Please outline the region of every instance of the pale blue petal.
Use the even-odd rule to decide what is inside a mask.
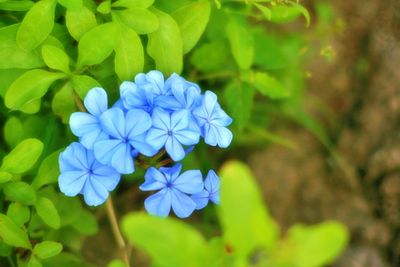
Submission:
[[[224,127],[217,127],[218,135],[218,146],[222,148],[225,148],[229,146],[231,142],[233,137],[232,132],[228,129]]]
[[[163,109],[170,111],[174,111],[182,108],[182,106],[177,100],[174,96],[167,96],[161,95],[163,96],[157,96],[154,100],[154,105],[162,108]]]
[[[65,162],[62,164],[66,164],[69,166],[74,168],[69,170],[85,170],[89,168],[89,165],[87,160],[86,151],[87,151],[80,143],[74,142],[68,146],[62,154],[64,155],[60,159]]]
[[[165,188],[155,194],[152,195],[147,198],[146,199],[144,203],[146,211],[152,215],[154,215],[162,217],[166,217],[169,215],[171,207],[171,191]]]
[[[154,110],[152,116],[152,127],[155,128],[161,129],[167,131],[171,128],[171,122],[170,115],[162,109],[157,108],[155,109]]]
[[[179,175],[181,171],[182,167],[182,165],[183,164],[179,163],[177,164],[176,164],[171,167],[161,167],[159,168],[160,172],[164,173],[166,177],[166,180],[173,183]]]
[[[93,149],[94,144],[98,142],[103,140],[107,140],[109,136],[104,132],[102,130],[99,125],[98,129],[92,129],[94,130],[80,137],[79,142],[88,149]]]
[[[145,182],[141,185],[139,187],[140,190],[145,191],[149,191],[158,190],[166,187],[165,183],[160,182],[152,178],[145,179]]]
[[[216,127],[207,123],[204,126],[203,130],[204,132],[204,139],[205,143],[212,146],[216,146],[218,143],[218,133]]]
[[[156,181],[160,182],[164,184],[166,184],[168,180],[165,174],[163,174],[163,168],[158,169],[160,170],[155,169],[157,168],[151,167],[146,171],[145,175],[145,179],[152,179]]]
[[[123,174],[130,174],[134,172],[134,164],[133,159],[131,155],[131,151],[132,149],[130,145],[126,143],[121,143],[116,149],[112,157],[111,162],[111,166],[120,173]]]
[[[121,140],[113,139],[115,140],[106,140],[98,142],[94,145],[94,154],[96,159],[100,162],[104,164],[110,164],[113,156],[118,148],[122,144]]]
[[[213,193],[211,193],[209,198],[210,200],[211,201],[215,204],[220,204],[220,192],[218,191]]]
[[[91,177],[87,179],[83,189],[82,194],[84,195],[84,199],[87,205],[92,206],[97,206],[105,202],[109,195],[109,193],[105,187],[99,182],[97,180],[93,179]]]
[[[86,134],[96,130],[100,129],[100,127],[98,119],[94,116],[88,113],[82,112],[75,112],[71,114],[69,122],[72,133],[76,136],[80,137]]]
[[[88,92],[84,100],[84,104],[89,113],[90,113],[97,117],[101,115],[104,111],[106,111],[108,107],[107,94],[104,89],[97,87],[95,87]]]
[[[135,149],[142,154],[148,157],[151,157],[155,155],[159,150],[160,149],[156,149],[147,142],[146,141],[147,133],[145,133],[138,136],[135,136],[134,140],[132,140],[129,142],[134,148]]]
[[[173,183],[174,188],[179,190],[184,193],[189,194],[193,194],[201,192],[203,190],[204,186],[201,172],[198,170],[188,170],[180,175]]]
[[[190,113],[186,110],[182,110],[172,113],[171,118],[170,129],[173,129],[174,132],[184,129],[185,129],[188,127],[190,120]]]
[[[117,108],[111,108],[103,113],[100,118],[101,126],[104,132],[113,137],[119,139],[125,139],[125,118],[124,113],[121,109]]]
[[[193,195],[191,197],[196,204],[196,209],[198,210],[202,209],[206,206],[207,206],[209,199],[209,192],[203,189],[201,192]]]
[[[209,118],[212,113],[217,103],[217,98],[216,94],[211,91],[206,91],[203,99],[203,103],[206,113],[208,116]]]
[[[155,150],[159,150],[160,148],[164,146],[168,138],[167,132],[164,130],[163,130],[156,128],[151,128],[148,132],[146,138],[145,137],[146,142],[152,146]]]
[[[214,170],[209,170],[209,171],[206,178],[204,182],[204,186],[207,191],[211,193],[213,193],[219,191],[220,187],[220,179],[217,175]]]
[[[182,160],[185,156],[185,152],[182,146],[177,139],[173,137],[169,137],[166,142],[165,144],[165,148],[167,152],[174,161],[178,161]]]
[[[120,180],[120,175],[117,171],[110,167],[102,165],[98,166],[100,167],[94,168],[93,169],[93,174],[91,175],[92,179],[94,179],[100,183],[109,191],[111,191],[115,189],[118,184]]]
[[[149,114],[146,112],[142,110],[138,109],[131,109],[126,115],[126,131],[125,136],[127,136],[129,140],[135,140],[135,137],[144,133],[150,128],[152,124],[152,120]]]
[[[219,107],[215,109],[212,115],[211,123],[219,126],[223,126],[225,127],[231,124],[232,122],[232,118],[227,115],[227,114]]]
[[[60,189],[65,195],[70,196],[76,196],[82,189],[88,176],[88,175],[87,171],[68,171],[66,172],[62,172],[59,177],[58,180],[58,184]]]
[[[163,74],[159,71],[156,71],[154,70],[147,73],[146,76],[147,81],[154,85],[154,94],[156,94],[160,95],[164,93],[164,78]]]
[[[172,190],[172,200],[172,208],[177,217],[182,218],[186,218],[190,216],[192,214],[196,207],[196,203],[187,195],[177,190]]]
[[[199,142],[200,134],[199,132],[193,131],[189,130],[181,130],[177,132],[174,132],[174,136],[181,144],[186,145],[194,145],[198,143]]]

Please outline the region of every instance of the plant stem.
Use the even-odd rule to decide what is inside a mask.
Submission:
[[[130,267],[129,254],[127,246],[119,228],[118,223],[112,201],[111,196],[107,199],[106,203],[106,207],[107,213],[110,223],[114,237],[120,250],[122,260],[123,260],[127,267]]]

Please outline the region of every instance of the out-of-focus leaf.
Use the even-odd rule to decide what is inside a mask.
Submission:
[[[40,98],[45,95],[50,85],[56,80],[65,77],[65,74],[61,73],[57,73],[45,71],[40,69],[34,69],[26,72],[16,79],[11,85],[8,89],[5,96],[5,102],[6,106],[10,109],[19,109],[30,102]]]
[[[102,14],[109,14],[111,11],[111,1],[109,0],[108,1],[104,1],[99,4],[97,8],[97,11]]]
[[[20,111],[25,113],[28,114],[33,114],[37,113],[40,109],[41,105],[41,99],[36,99],[34,100],[29,102],[25,104],[21,107],[19,109]]]
[[[28,238],[27,234],[20,228],[9,218],[5,215],[4,214],[0,214],[0,236],[4,242],[5,243],[11,246],[24,248],[28,249],[32,248]]]
[[[0,69],[20,68],[23,69],[37,68],[45,65],[40,55],[36,50],[31,51],[27,51],[20,48],[16,43],[16,37],[19,24],[12,25],[0,28]]]
[[[3,98],[7,90],[14,80],[24,73],[26,71],[22,69],[1,69],[1,66],[0,69],[0,96]]]
[[[4,188],[4,193],[7,199],[11,201],[17,201],[22,203],[26,205],[31,205],[35,203],[36,201],[36,194],[32,187],[28,184],[24,182],[20,181],[16,181],[18,182],[11,182],[5,185]]]
[[[70,114],[76,110],[76,108],[74,100],[72,83],[68,81],[54,96],[52,102],[52,109],[55,114],[61,117],[63,123],[67,124],[69,120]]]
[[[10,117],[6,122],[3,129],[3,135],[6,142],[9,146],[14,147],[20,142],[23,134],[23,126],[20,120],[16,117]]]
[[[118,24],[111,22],[102,24],[93,28],[84,34],[80,40],[78,46],[79,55],[78,56],[78,68],[87,65],[93,65],[98,64],[105,60],[112,52],[115,46],[115,42],[118,36]]]
[[[39,257],[39,258],[44,259],[56,256],[57,255],[62,252],[63,247],[60,243],[52,241],[44,241],[42,242],[37,244],[33,249],[33,253]]]
[[[29,138],[31,139],[26,139],[19,143],[8,155],[3,158],[3,161],[1,166],[1,170],[16,174],[20,174],[32,168],[40,156],[42,152],[43,148],[43,143],[37,139]]]
[[[136,32],[126,26],[121,24],[120,31],[119,39],[116,44],[115,49],[115,70],[120,80],[132,80],[137,73],[142,72],[144,65],[144,56],[143,47],[140,39]]]
[[[247,122],[249,121],[253,104],[254,89],[250,86],[248,84],[244,83],[233,82],[226,87],[224,93],[224,98],[228,112],[232,116],[234,123],[240,130],[243,129]]]
[[[216,71],[222,69],[226,66],[228,59],[228,50],[229,48],[227,43],[222,41],[215,41],[210,43],[206,43],[196,48],[193,53],[190,62],[200,70],[204,72],[209,72]]]
[[[284,48],[281,43],[283,41],[273,35],[269,33],[265,33],[263,29],[257,30],[253,33],[255,43],[254,41],[255,54],[257,55],[254,59],[254,64],[266,70],[275,69],[281,69],[285,67],[289,64],[288,58],[284,52]]]
[[[118,7],[135,8],[147,8],[151,6],[154,2],[154,0],[119,0],[112,3],[113,8],[114,7]]]
[[[46,259],[42,260],[43,263],[45,267],[93,267],[93,265],[88,264],[83,261],[83,260],[71,253],[68,253],[62,252],[56,256]]]
[[[261,4],[255,3],[254,2],[254,6],[255,6],[260,10],[267,20],[271,20],[272,14],[271,9]]]
[[[35,207],[37,212],[40,217],[46,224],[55,229],[58,229],[60,226],[60,217],[56,208],[51,200],[47,198],[43,197],[39,197],[36,202]]]
[[[18,46],[29,51],[35,48],[41,44],[48,36],[52,30],[54,23],[54,17],[55,13],[56,1],[54,0],[41,0],[36,2],[32,8],[27,12],[19,28],[17,34],[16,39]]]
[[[218,214],[224,231],[224,238],[225,244],[231,248],[233,252],[240,257],[247,257],[256,249],[264,248],[270,250],[276,246],[278,235],[278,227],[268,213],[260,192],[248,167],[241,162],[232,161],[224,165],[220,171],[221,177],[221,203]]]
[[[42,264],[36,256],[32,255],[29,260],[27,266],[28,267],[40,267],[44,266]]]
[[[93,78],[89,76],[85,75],[74,75],[72,78],[72,82],[73,88],[77,94],[78,94],[81,99],[85,99],[84,98],[89,90],[95,87],[101,87],[101,85]]]
[[[243,79],[250,84],[256,88],[260,93],[273,99],[281,99],[286,98],[290,96],[290,92],[278,81],[275,78],[264,72],[255,72],[251,73],[242,75],[242,79]]]
[[[206,247],[205,241],[199,232],[182,222],[170,218],[166,219],[154,217],[141,213],[131,214],[123,218],[122,227],[124,233],[132,244],[146,251],[151,256],[153,261],[156,266],[179,266],[204,267]]]
[[[309,26],[310,22],[310,17],[309,13],[306,8],[298,4],[294,3],[293,2],[291,6],[281,5],[276,5],[271,8],[271,21],[277,23],[285,23],[293,21],[301,15],[303,15],[306,20],[307,26]]]
[[[210,14],[210,6],[209,1],[201,1],[197,2],[194,2],[175,11],[172,16],[175,20],[179,26],[182,37],[183,43],[183,53],[185,54],[191,50],[196,44],[199,40],[204,31],[209,20]]]
[[[60,217],[61,226],[64,226],[69,225],[75,222],[79,217],[82,211],[82,209],[79,198],[75,197],[76,198],[67,197],[63,195],[58,195],[56,199],[53,199],[55,205]]]
[[[183,63],[183,52],[182,39],[179,28],[177,24],[173,18],[167,14],[159,10],[153,9],[154,13],[158,16],[160,23],[159,28],[155,32],[148,34],[148,40],[147,51],[149,55],[153,58],[156,64],[156,68],[162,72],[167,75],[173,73],[173,72],[180,73],[182,69]]]
[[[57,179],[59,175],[59,168],[58,161],[59,155],[61,150],[57,150],[48,156],[42,161],[38,171],[37,175],[33,181],[32,183],[32,187],[36,190],[45,185],[58,182],[57,181]]]
[[[82,0],[57,0],[58,3],[68,9],[72,9],[76,10],[80,8],[84,8],[82,6]]]
[[[30,220],[30,210],[27,206],[17,202],[12,202],[8,207],[7,212],[7,216],[12,219],[17,226],[20,227]]]
[[[80,233],[86,235],[93,235],[97,233],[98,231],[98,226],[97,221],[95,217],[91,212],[84,210],[83,209],[78,218],[71,226]]]
[[[97,26],[97,22],[94,13],[84,6],[81,7],[76,9],[67,9],[66,14],[66,23],[68,30],[72,37],[76,40],[80,40],[81,37],[87,32]]]
[[[21,1],[9,0],[11,1],[0,2],[0,10],[13,11],[27,11],[32,7],[34,3],[31,1]]]
[[[10,179],[11,181],[12,176],[13,175],[7,172],[1,171],[0,172],[0,184],[8,182]]]
[[[238,65],[241,69],[246,70],[250,68],[253,63],[254,51],[254,43],[253,36],[244,22],[236,17],[231,17],[228,24],[226,28],[226,32],[228,39],[230,43],[232,53],[235,60]]]
[[[150,11],[146,9],[142,8],[131,8],[124,10],[117,13],[123,23],[130,27],[139,34],[147,34],[156,31],[159,27],[159,21],[156,15]]]
[[[107,266],[108,267],[127,267],[123,261],[121,260],[114,260],[110,262]]]
[[[42,48],[42,55],[45,62],[47,66],[53,69],[61,71],[67,73],[69,73],[69,58],[67,54],[64,51],[57,47],[48,45],[44,45]]]

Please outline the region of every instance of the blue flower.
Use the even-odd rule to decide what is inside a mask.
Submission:
[[[132,150],[134,149],[145,155],[151,156],[158,152],[145,142],[145,135],[152,123],[150,115],[144,111],[139,109],[134,109],[130,110],[125,114],[120,108],[111,108],[102,114],[100,118],[101,125],[103,129],[110,137],[109,139],[101,141],[95,143],[94,148],[94,153],[97,160],[114,168],[122,174],[128,174],[134,172],[134,168],[133,155],[137,154]]]
[[[201,209],[205,207],[208,203],[210,201],[216,204],[219,204],[220,200],[220,179],[212,169],[208,173],[206,178],[204,182],[204,189],[199,193],[193,194],[192,197],[196,204],[196,209]]]
[[[171,208],[178,217],[183,218],[190,216],[196,207],[196,203],[187,194],[194,194],[200,192],[203,188],[203,184],[201,172],[198,170],[190,170],[180,174],[182,166],[180,163],[170,168],[163,167],[158,170],[156,168],[152,167],[148,169],[145,175],[145,182],[140,186],[140,190],[147,191],[159,190],[160,191],[148,197],[145,201],[145,208],[150,214],[165,217],[169,215]]]
[[[150,89],[153,93],[153,94],[157,96],[162,95],[166,95],[170,92],[165,88],[164,83],[164,78],[163,74],[159,71],[154,70],[147,73],[148,74],[141,73],[136,75],[135,80],[135,84],[136,84],[138,88]]]
[[[95,142],[109,138],[107,134],[103,132],[99,122],[99,118],[103,112],[107,110],[108,106],[107,95],[104,89],[100,88],[92,88],[88,93],[84,100],[84,104],[89,113],[83,112],[76,112],[72,113],[69,123],[73,134],[80,138],[80,142],[88,149],[92,149]]]
[[[195,122],[192,121],[188,112],[184,110],[175,112],[171,114],[161,109],[154,109],[152,117],[153,123],[152,127],[148,132],[146,140],[147,143],[152,145],[155,150],[158,150],[164,146],[167,152],[174,161],[179,161],[183,159],[185,155],[185,151],[182,145],[188,146],[197,144],[199,141],[200,134]]]
[[[202,131],[202,135],[205,139],[205,143],[212,146],[217,146],[224,148],[228,147],[232,140],[232,132],[226,127],[232,123],[232,119],[223,111],[217,101],[217,97],[214,93],[207,90],[203,98],[202,105],[194,110],[193,113]]]
[[[126,81],[121,84],[120,89],[120,94],[123,105],[126,109],[130,109],[135,108],[142,109],[150,113],[152,112],[153,108],[154,97],[153,88],[148,86],[138,87],[134,82]]]
[[[65,149],[66,150],[59,155],[60,175],[58,181],[60,189],[66,196],[75,196],[78,194],[83,194],[86,203],[91,206],[96,206],[105,202],[109,195],[109,191],[114,190],[120,180],[120,175],[117,171],[110,167],[102,164],[96,160],[91,150],[87,150],[84,146],[79,143],[74,142]]]

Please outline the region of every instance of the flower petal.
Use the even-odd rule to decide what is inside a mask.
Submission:
[[[138,109],[131,109],[126,115],[126,136],[127,136],[129,140],[134,140],[136,136],[140,135],[144,133],[150,128],[152,124],[152,120],[149,114],[146,112],[142,110]]]
[[[204,95],[203,101],[203,105],[205,109],[207,115],[210,116],[213,112],[214,108],[217,103],[217,95],[211,91],[206,91]]]
[[[218,133],[215,126],[208,123],[205,123],[203,129],[204,139],[205,143],[212,146],[216,146],[218,143]]]
[[[225,148],[229,146],[232,140],[233,136],[232,132],[227,128],[223,127],[217,127],[218,135],[218,146],[222,148]]]
[[[75,196],[80,193],[88,177],[88,175],[87,171],[68,171],[66,172],[62,172],[59,177],[58,180],[58,184],[60,189],[65,195],[70,196]]]
[[[168,138],[167,132],[163,130],[156,128],[151,128],[148,132],[146,137],[145,138],[146,142],[152,146],[155,150],[159,150],[160,148],[164,146]]]
[[[125,139],[125,118],[124,114],[122,110],[118,108],[111,108],[103,113],[100,117],[100,120],[101,126],[104,132],[113,137],[119,139]]]
[[[145,133],[138,136],[135,136],[134,140],[131,140],[130,143],[137,151],[144,155],[148,157],[151,157],[155,155],[159,150],[160,149],[156,149],[147,142],[146,141],[147,134]]]
[[[99,125],[98,129],[92,129],[94,130],[90,132],[81,136],[79,140],[81,144],[87,148],[88,149],[93,149],[94,144],[98,142],[103,140],[107,140],[109,136],[104,132],[102,130]]]
[[[201,171],[197,170],[189,170],[179,175],[181,176],[177,177],[173,183],[174,188],[179,190],[184,193],[189,194],[193,194],[201,192],[204,188]]]
[[[108,140],[100,141],[95,144],[94,147],[94,154],[96,159],[100,162],[104,164],[110,164],[112,158],[118,147],[118,146],[123,143],[119,140],[115,139],[110,139]]]
[[[71,130],[75,136],[81,137],[82,136],[95,130],[100,129],[100,127],[98,119],[94,116],[88,113],[82,112],[75,112],[71,114],[69,122]]]
[[[112,157],[111,162],[111,166],[120,173],[123,174],[130,174],[134,172],[134,166],[133,159],[131,153],[132,148],[131,148],[130,144],[125,143],[121,143],[116,149]]]
[[[199,142],[200,134],[199,132],[193,131],[189,129],[185,130],[181,130],[176,132],[174,132],[174,136],[181,144],[186,145],[194,145],[198,143]]]
[[[100,163],[96,162],[95,166],[94,166],[92,171],[93,173],[91,177],[100,183],[109,191],[111,191],[115,189],[118,184],[120,180],[120,174],[114,169],[108,166],[102,165]]]
[[[152,115],[152,127],[167,131],[171,128],[171,122],[170,115],[166,112],[163,110],[159,108],[155,108]]]
[[[204,182],[204,186],[207,191],[211,193],[212,193],[216,192],[220,190],[220,179],[217,175],[214,170],[209,170],[209,171],[206,178]]]
[[[74,142],[66,148],[64,152],[62,152],[59,158],[60,168],[61,172],[65,171],[80,170],[86,170],[88,169],[90,164],[88,164],[87,154],[86,153],[87,151],[80,143]]]
[[[99,182],[91,177],[89,177],[86,181],[85,185],[83,189],[82,194],[84,195],[84,199],[87,205],[92,206],[97,206],[105,202],[109,195],[109,193],[105,187]]]
[[[205,190],[202,190],[200,193],[194,194],[191,196],[192,200],[196,203],[196,209],[198,210],[202,209],[206,206],[207,206],[209,199],[209,192]]]
[[[185,156],[186,155],[184,150],[182,146],[177,139],[173,137],[169,137],[166,142],[165,144],[165,148],[167,152],[174,161],[178,161],[182,160]]]
[[[186,218],[190,216],[192,214],[196,207],[196,203],[187,195],[177,190],[172,190],[171,196],[172,198],[172,208],[177,217],[182,218]]]
[[[104,89],[97,87],[95,87],[88,92],[84,100],[84,104],[86,108],[92,115],[96,116],[100,116],[103,112],[107,110],[108,106],[107,94]]]
[[[150,214],[162,217],[166,217],[169,215],[171,207],[171,194],[170,190],[166,189],[163,189],[157,193],[150,196],[145,200],[144,204],[147,211]]]
[[[188,126],[190,122],[190,113],[186,110],[180,110],[173,113],[172,112],[171,119],[171,129],[175,132],[184,129],[188,128]]]

